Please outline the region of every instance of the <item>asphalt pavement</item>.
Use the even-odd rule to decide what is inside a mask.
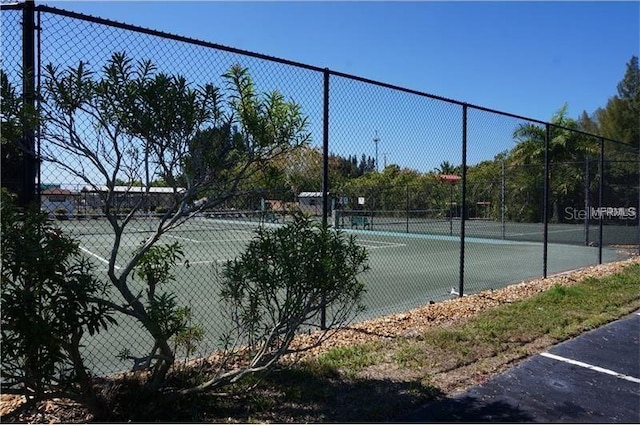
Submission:
[[[432,423],[440,422],[453,423],[484,423],[488,422],[529,423],[640,423],[640,311],[552,347],[548,351],[532,357],[481,385],[473,387],[458,395],[433,401],[400,421],[405,422]]]

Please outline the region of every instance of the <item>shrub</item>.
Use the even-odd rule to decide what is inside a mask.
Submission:
[[[238,356],[229,356],[235,361],[234,370],[208,382],[210,386],[233,382],[250,373],[269,370],[284,355],[307,350],[322,343],[330,334],[330,330],[340,327],[352,320],[364,307],[361,302],[365,285],[358,280],[358,274],[368,269],[366,249],[357,245],[353,236],[347,237],[342,231],[328,228],[297,212],[292,222],[280,227],[261,227],[240,257],[225,264],[220,272],[221,295],[227,311],[226,315],[232,320],[234,327],[226,336],[229,352],[239,354],[247,363],[238,368]],[[321,319],[326,319],[326,327],[319,333],[310,338],[304,346],[291,347],[294,337],[301,332],[313,328],[320,329]]]
[[[15,207],[10,196],[3,192],[1,209],[2,249],[1,338],[2,348],[0,372],[2,377],[3,393],[24,394],[29,402],[58,397],[67,397],[83,402],[96,413],[100,410],[101,404],[94,393],[89,372],[84,367],[80,351],[82,335],[86,332],[93,334],[115,322],[107,305],[98,298],[105,293],[105,286],[92,275],[92,265],[85,259],[80,257],[78,244],[48,222],[45,214],[33,211],[21,212]]]

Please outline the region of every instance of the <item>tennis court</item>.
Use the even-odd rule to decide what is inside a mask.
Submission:
[[[360,275],[367,288],[364,302],[368,309],[357,319],[365,319],[405,310],[454,297],[459,285],[460,240],[458,236],[441,233],[410,233],[378,229],[374,221],[373,229],[343,229],[346,234],[355,235],[358,243],[368,249],[370,270]],[[192,219],[180,229],[169,232],[161,238],[161,243],[180,242],[185,253],[184,262],[174,268],[175,282],[163,290],[174,292],[182,305],[191,307],[195,322],[203,325],[206,331],[206,339],[200,346],[200,354],[206,354],[218,347],[220,332],[226,322],[219,307],[215,270],[224,262],[239,255],[254,235],[254,229],[260,223],[254,215],[239,215],[235,217],[219,218],[200,217]],[[541,276],[543,261],[543,245],[537,242],[468,236],[465,240],[465,295]],[[120,325],[86,340],[87,363],[99,374],[131,369],[132,361],[119,361],[117,354],[125,348],[137,356],[144,356],[153,343],[134,320],[119,317]],[[80,242],[82,251],[95,262],[100,272],[105,273],[113,238],[103,220],[93,220],[61,222],[61,226],[69,228]],[[548,248],[548,273],[551,274],[596,264],[598,260],[598,248],[594,247],[549,243]],[[152,222],[142,218],[131,223],[129,231],[123,236],[120,256],[116,264],[117,270],[153,228]],[[603,262],[620,260],[626,257],[623,253],[610,249],[603,249]],[[135,291],[144,291],[144,283],[131,284]],[[283,226],[279,223],[261,223],[266,227]],[[541,226],[530,228],[530,232],[543,231]]]
[[[421,234],[460,236],[462,223],[460,217],[448,217],[446,212],[442,210],[373,211],[337,210],[334,219],[336,225],[343,229],[359,229]],[[543,243],[544,227],[542,223],[513,222],[502,220],[476,218],[465,219],[465,236],[470,237],[538,242]],[[599,239],[599,223],[593,220],[579,223],[548,223],[548,241],[567,244],[597,246]],[[637,220],[629,221],[619,221],[603,224],[603,245],[613,244],[624,245],[637,245],[639,241],[638,224]]]

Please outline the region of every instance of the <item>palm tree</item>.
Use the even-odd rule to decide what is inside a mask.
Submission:
[[[454,166],[448,161],[445,161],[441,162],[439,167],[435,169],[436,174],[449,175],[459,174],[460,170],[460,166]]]
[[[584,188],[585,176],[584,163],[591,158],[597,158],[598,150],[598,145],[596,141],[574,131],[578,129],[578,121],[567,117],[567,105],[565,105],[553,115],[550,125],[548,150],[550,169],[550,202],[553,207],[552,216],[554,220],[560,220],[561,207],[582,202],[584,198],[579,195]],[[538,165],[530,175],[540,181],[544,163],[545,153],[546,128],[536,124],[524,123],[518,126],[514,132],[514,138],[517,144],[509,154],[509,164],[513,167]]]

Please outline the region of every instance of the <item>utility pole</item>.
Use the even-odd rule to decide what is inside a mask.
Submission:
[[[378,136],[378,132],[376,129],[375,134],[373,141],[375,145],[375,163],[377,173],[379,171],[378,160],[378,145],[380,141],[379,137]]]

